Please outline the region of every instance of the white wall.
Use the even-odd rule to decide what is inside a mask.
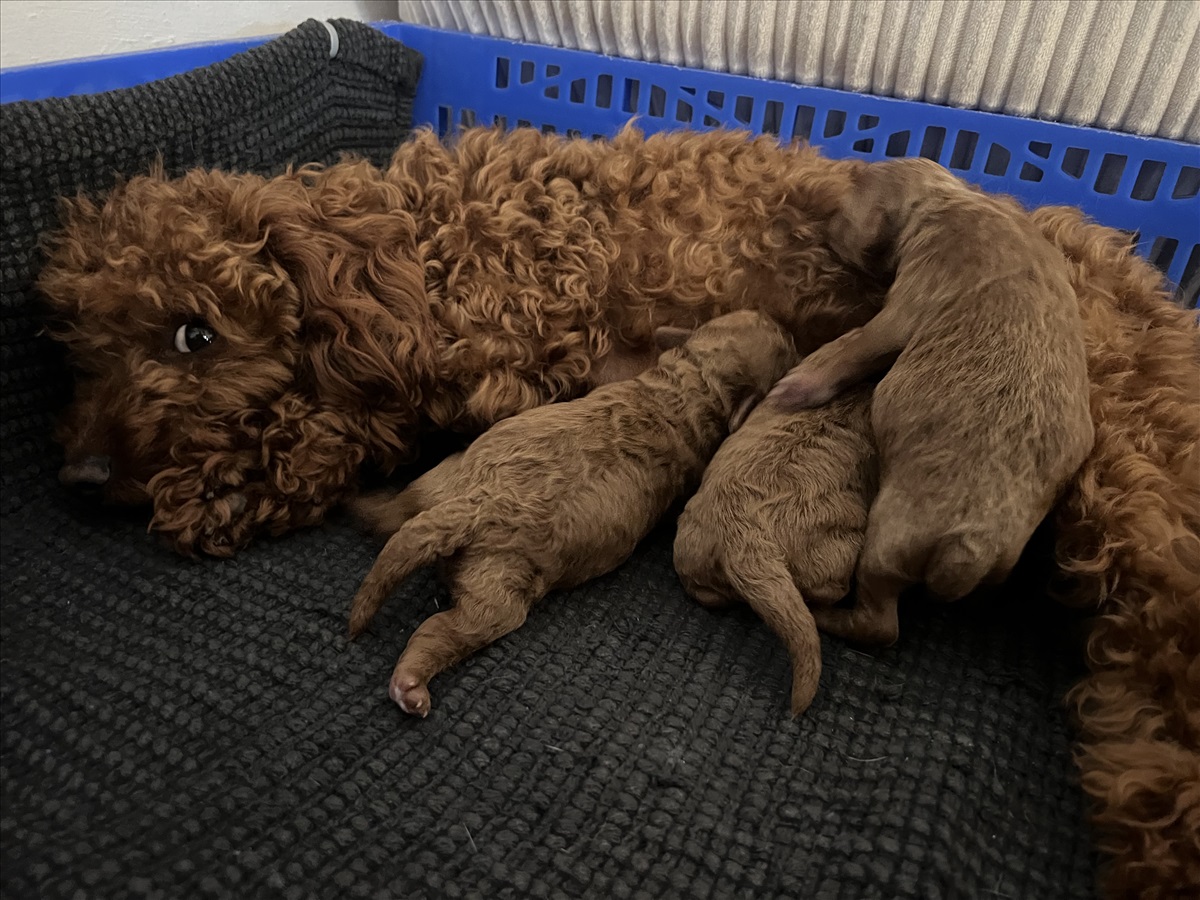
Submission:
[[[0,0],[0,67],[4,67],[244,37],[279,34],[308,19],[348,18],[363,21],[376,21],[397,18],[396,0],[111,0],[107,3],[84,0]]]

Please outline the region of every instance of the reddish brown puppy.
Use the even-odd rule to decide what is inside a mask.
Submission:
[[[1067,263],[1015,203],[971,189],[934,162],[913,158],[870,166],[859,173],[857,188],[848,194],[833,229],[840,254],[863,265],[873,258],[896,273],[882,311],[869,322],[808,356],[773,391],[769,401],[789,410],[817,406],[869,375],[894,364],[875,390],[871,418],[880,457],[880,489],[870,513],[853,608],[814,610],[819,626],[837,635],[874,644],[891,644],[898,636],[897,601],[903,588],[921,583],[944,600],[960,599],[982,583],[1000,581],[1010,573],[1037,525],[1046,517],[1092,449],[1094,439],[1082,322]]]
[[[530,606],[554,589],[575,586],[614,569],[627,558],[673,502],[695,488],[708,461],[730,429],[795,360],[792,342],[776,323],[759,313],[744,311],[720,317],[698,328],[681,347],[664,353],[656,367],[630,380],[602,387],[581,399],[531,410],[495,425],[461,454],[451,457],[396,496],[365,496],[353,508],[376,532],[394,532],[354,598],[349,624],[352,637],[362,633],[394,587],[419,567],[442,559],[455,607],[429,617],[413,634],[393,673],[389,694],[407,712],[424,716],[430,710],[429,680],[443,670],[522,625]]]
[[[739,600],[748,603],[784,642],[793,666],[791,709],[796,716],[809,707],[817,691],[821,670],[820,637],[808,604],[829,606],[847,596],[867,527],[868,509],[877,489],[877,460],[870,427],[871,387],[857,386],[824,407],[789,414],[764,403],[722,444],[705,473],[701,486],[681,514],[674,549],[675,567],[688,593],[704,606],[717,607]]]

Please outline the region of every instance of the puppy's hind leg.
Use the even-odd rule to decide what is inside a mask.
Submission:
[[[866,550],[858,567],[856,599],[853,608],[829,607],[817,607],[812,613],[818,628],[828,634],[859,644],[884,647],[893,645],[899,637],[898,604],[900,593],[908,585],[904,581],[881,573],[877,568],[865,562]]]
[[[724,572],[723,552],[720,541],[716,539],[712,531],[706,528],[686,510],[680,518],[673,550],[673,561],[677,576],[686,593],[700,605],[713,610],[720,610],[733,605],[736,597]]]
[[[432,706],[427,684],[434,676],[521,626],[531,606],[542,594],[541,585],[524,559],[480,553],[476,558],[464,559],[456,577],[455,606],[449,610],[437,613],[425,620],[412,635],[394,670],[389,687],[389,695],[406,713],[425,717]]]
[[[826,633],[863,645],[890,646],[899,638],[898,604],[901,591],[920,582],[930,553],[928,531],[941,525],[927,516],[913,515],[914,499],[907,491],[889,488],[886,484],[871,504],[866,532],[855,572],[857,585],[855,605],[851,609],[834,607],[814,609],[814,614],[819,628]]]
[[[843,391],[888,368],[910,341],[916,319],[904,311],[903,304],[888,304],[873,318],[863,326],[852,330],[811,353],[781,379],[767,396],[778,409],[792,411],[824,405]]]
[[[958,601],[987,582],[998,583],[1008,577],[1018,560],[1023,544],[1018,543],[1011,547],[999,547],[995,541],[988,541],[986,536],[948,535],[941,540],[932,553],[925,572],[925,584],[934,596],[945,601]]]
[[[387,597],[396,586],[419,568],[452,554],[467,544],[472,538],[478,505],[473,499],[461,499],[442,504],[419,514],[402,525],[388,541],[362,583],[352,602],[349,631],[351,639],[358,637],[374,617]]]

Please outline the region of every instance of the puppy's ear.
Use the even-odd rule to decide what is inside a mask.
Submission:
[[[842,199],[839,210],[831,219],[829,225],[829,244],[832,250],[845,261],[860,268],[875,268],[881,263],[880,258],[894,238],[895,229],[890,207],[896,198],[890,197],[889,172],[881,169],[885,164],[865,164],[855,175],[850,190]]]
[[[728,430],[731,435],[740,428],[750,414],[757,406],[764,396],[756,391],[748,395],[736,405],[730,418]]]
[[[672,326],[660,326],[655,329],[654,340],[656,348],[661,352],[681,346],[689,339],[693,332],[689,329]]]

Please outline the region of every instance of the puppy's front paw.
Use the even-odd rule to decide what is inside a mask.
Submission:
[[[836,392],[836,386],[819,374],[806,371],[801,366],[786,375],[770,391],[767,399],[778,408],[787,411],[794,411],[822,406],[832,400]]]
[[[394,673],[389,686],[389,694],[392,700],[406,713],[424,718],[428,715],[431,707],[431,699],[426,685],[417,676],[398,671]]]

